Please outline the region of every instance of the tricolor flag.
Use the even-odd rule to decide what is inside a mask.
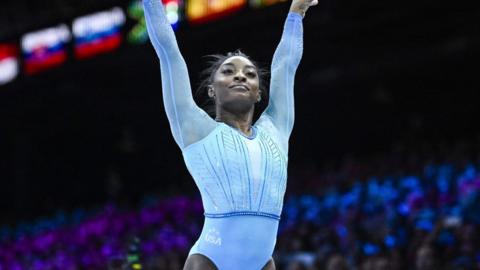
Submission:
[[[0,85],[6,84],[14,79],[18,75],[19,71],[18,59],[17,57],[18,53],[18,49],[16,46],[9,44],[0,44]]]
[[[57,26],[25,34],[22,38],[21,44],[24,57],[25,65],[24,67],[26,74],[33,74],[55,66],[57,66],[65,62],[67,55],[65,48],[66,43],[71,39],[71,35],[67,25],[63,24]]]
[[[110,10],[99,12],[74,19],[73,26],[73,32],[75,40],[75,55],[77,59],[84,59],[99,54],[111,51],[119,47],[122,41],[122,38],[120,29],[124,25],[126,20],[125,15],[122,9],[118,7],[116,7]]]

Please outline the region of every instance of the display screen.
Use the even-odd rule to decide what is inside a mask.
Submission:
[[[11,44],[0,44],[0,85],[6,84],[16,78],[19,72],[18,57],[18,49],[15,45]]]
[[[66,43],[70,41],[71,35],[67,25],[61,24],[57,26],[25,34],[21,39],[21,43],[25,64],[24,69],[26,74],[33,74],[60,65],[66,61],[67,55],[65,48]]]
[[[190,0],[186,2],[186,11],[187,19],[192,23],[201,23],[219,18],[223,16],[227,15],[240,9],[245,6],[246,6],[247,2],[246,0]]]
[[[162,0],[162,1],[164,5],[167,18],[170,24],[171,24],[173,28],[176,28],[181,19],[180,13],[180,9],[182,2],[179,0]]]
[[[75,57],[78,59],[85,59],[100,54],[112,51],[116,49],[120,46],[122,41],[121,28],[125,23],[126,18],[122,8],[116,7],[110,10],[99,12],[74,19],[72,27],[75,40]]]
[[[127,38],[129,43],[134,44],[142,44],[147,43],[148,39],[148,35],[146,25],[143,8],[142,1],[136,0],[129,5],[127,9],[127,13],[129,18],[135,21],[133,26],[128,31]],[[179,24],[182,20],[181,11],[183,1],[179,0],[162,0],[164,5],[167,18],[175,31],[178,28]]]

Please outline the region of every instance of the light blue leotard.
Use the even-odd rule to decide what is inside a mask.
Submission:
[[[294,124],[294,106],[293,99],[294,76],[302,55],[303,45],[302,17],[294,12],[288,14],[281,40],[274,55],[271,68],[270,99],[268,106],[254,126],[252,136],[248,137],[236,129],[214,120],[194,103],[186,64],[179,50],[174,33],[167,20],[160,0],[144,0],[145,15],[150,39],[160,60],[164,105],[174,138],[181,149],[188,169],[201,193],[205,214],[205,221],[201,235],[188,254],[200,254],[209,258],[219,270],[259,270],[269,261],[274,249],[286,185],[288,154],[288,141]]]

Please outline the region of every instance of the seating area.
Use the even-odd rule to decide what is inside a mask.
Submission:
[[[428,159],[421,162],[413,162],[415,171],[404,167],[402,171],[392,168],[380,169],[375,161],[359,163],[351,161],[342,165],[338,171],[332,170],[316,175],[298,174],[290,178],[292,183],[285,201],[274,258],[278,269],[292,270],[353,269],[377,270],[386,269],[480,269],[480,167],[475,158],[463,159],[436,161]],[[145,197],[140,207],[127,207],[109,203],[98,209],[78,209],[69,213],[63,213],[10,227],[6,226],[0,227],[0,270],[46,269],[133,269],[132,264],[139,263],[145,269],[166,270],[181,269],[189,249],[199,235],[202,227],[203,211],[200,197],[177,196],[163,197]],[[372,174],[367,165],[379,168],[377,175]],[[384,162],[394,162],[387,156],[383,156]]]
[[[131,249],[128,245],[133,244],[135,239],[142,239],[137,248],[139,255],[149,261],[157,255],[175,252],[182,254],[188,249],[194,238],[201,231],[201,225],[198,221],[202,214],[202,208],[200,200],[181,197],[175,197],[167,200],[147,199],[141,209],[120,209],[112,204],[107,204],[101,209],[94,211],[87,211],[79,209],[73,213],[67,214],[60,213],[54,217],[35,221],[30,224],[21,224],[15,228],[4,227],[0,229],[1,242],[0,247],[0,270],[10,269],[106,269],[111,262],[120,261],[126,261]]]
[[[479,269],[480,265],[480,182],[479,167],[469,163],[463,168],[456,168],[450,164],[425,165],[423,175],[407,175],[399,177],[372,177],[356,183],[344,191],[334,185],[326,190],[322,196],[302,195],[290,197],[285,203],[280,236],[277,245],[277,262],[289,270],[298,269],[459,269]],[[430,267],[422,268],[421,259],[430,261]],[[330,266],[336,262],[342,261],[346,268]],[[424,249],[431,250],[426,254],[421,254]]]

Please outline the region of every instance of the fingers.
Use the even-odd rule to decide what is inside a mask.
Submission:
[[[293,0],[292,3],[290,11],[292,11],[300,14],[304,17],[307,10],[312,6],[318,5],[318,0]]]

